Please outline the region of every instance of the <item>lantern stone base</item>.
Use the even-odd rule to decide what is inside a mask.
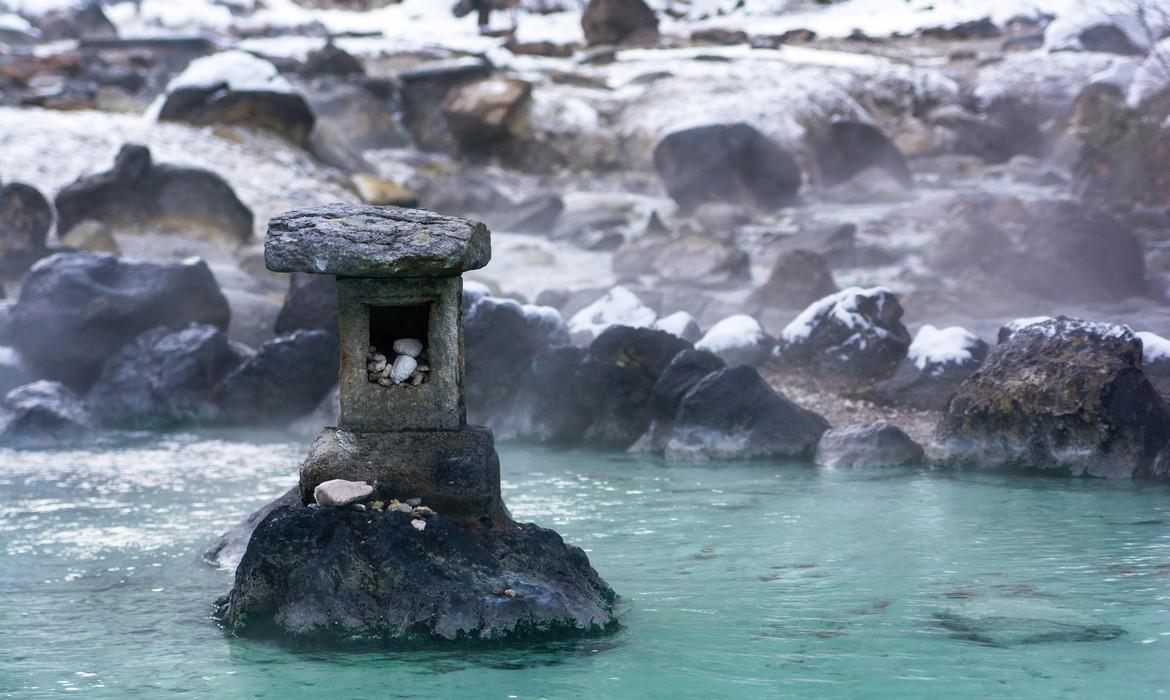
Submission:
[[[313,503],[315,486],[332,479],[367,482],[375,487],[373,499],[385,501],[420,498],[423,504],[444,516],[468,525],[491,528],[507,527],[511,521],[500,495],[499,461],[492,432],[487,428],[466,426],[458,430],[371,432],[355,432],[326,427],[315,440],[300,470],[299,493],[304,504]]]

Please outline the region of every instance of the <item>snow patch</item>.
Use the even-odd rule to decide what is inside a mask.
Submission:
[[[1139,109],[1149,100],[1158,96],[1170,86],[1170,38],[1166,38],[1156,44],[1149,56],[1135,69],[1126,97],[1127,104],[1132,108]]]
[[[697,321],[692,315],[684,311],[679,311],[656,320],[653,325],[654,329],[663,331],[684,339],[688,339],[687,334],[688,328],[697,328]]]
[[[225,83],[232,91],[262,91],[288,93],[294,92],[292,85],[280,75],[276,67],[270,62],[239,50],[230,50],[197,59],[191,62],[186,69],[169,83],[166,90],[168,94],[180,88],[209,88]]]
[[[696,349],[708,351],[720,355],[730,350],[757,346],[766,341],[767,336],[761,324],[749,315],[740,314],[728,317],[720,321],[710,328],[706,334],[695,345]]]
[[[614,287],[601,298],[577,312],[568,322],[568,328],[575,341],[587,342],[595,338],[612,325],[623,325],[638,328],[650,327],[657,318],[657,313],[642,303],[640,299],[630,290],[620,285]]]
[[[1170,360],[1170,339],[1163,337],[1151,332],[1144,331],[1134,334],[1143,342],[1143,364],[1148,365],[1157,362]]]
[[[972,349],[978,345],[980,341],[978,337],[959,326],[952,326],[941,330],[930,324],[923,326],[914,338],[908,350],[908,358],[921,370],[930,365],[953,363],[962,364],[972,359]]]

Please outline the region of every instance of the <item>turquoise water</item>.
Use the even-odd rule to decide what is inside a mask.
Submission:
[[[620,456],[508,446],[501,448],[506,497],[515,516],[553,527],[589,552],[592,562],[623,597],[623,630],[613,637],[526,649],[336,653],[298,650],[226,637],[210,618],[212,600],[230,588],[230,574],[202,563],[201,553],[232,523],[290,486],[305,445],[285,442],[250,444],[206,435],[174,436],[97,452],[0,453],[0,696],[27,698],[54,697],[339,698],[713,698],[979,698],[1141,698],[1170,693],[1170,487],[1080,481],[900,472],[861,474],[762,464],[671,466]],[[1059,641],[1079,629],[1099,641]]]

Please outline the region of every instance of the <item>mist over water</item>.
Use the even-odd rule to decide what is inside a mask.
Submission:
[[[435,648],[353,651],[299,649],[225,636],[211,617],[213,600],[229,590],[232,575],[201,560],[217,534],[291,485],[304,444],[226,435],[182,434],[97,451],[1,452],[0,583],[5,634],[0,639],[0,693],[21,698],[51,697],[69,690],[93,698],[148,697],[185,691],[196,697],[521,697],[778,697],[987,697],[1009,691],[1012,697],[1142,697],[1159,694],[1170,682],[1170,496],[1165,486],[893,470],[879,474],[748,463],[665,467],[630,457],[502,444],[504,495],[516,519],[551,527],[584,550],[619,594],[623,630],[609,638],[475,651]]]

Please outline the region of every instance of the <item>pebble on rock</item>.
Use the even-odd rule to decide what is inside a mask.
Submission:
[[[426,528],[426,521],[421,519],[411,520],[411,525],[416,529],[421,532]]]
[[[418,358],[421,354],[423,350],[423,345],[421,341],[411,338],[397,339],[393,344],[393,350],[396,354],[409,356],[413,358]]]
[[[373,492],[373,487],[365,482],[357,482],[338,479],[334,479],[319,484],[314,491],[314,500],[319,506],[342,507],[356,503],[370,496]]]
[[[396,384],[400,384],[408,379],[415,370],[417,366],[417,361],[408,355],[399,355],[394,361],[390,377]]]

